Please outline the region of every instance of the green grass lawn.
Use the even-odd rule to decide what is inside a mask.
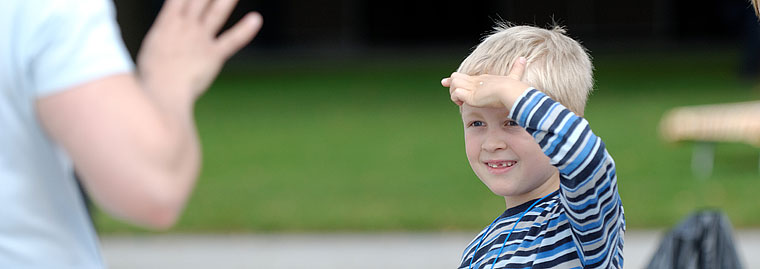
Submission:
[[[461,124],[457,108],[449,102],[447,89],[440,87],[439,80],[453,71],[466,52],[461,55],[399,61],[388,59],[358,62],[346,61],[324,64],[284,64],[243,68],[228,68],[197,105],[196,113],[204,151],[203,170],[195,191],[175,232],[265,232],[431,230],[436,231],[481,229],[504,209],[503,198],[493,195],[471,172],[465,157]],[[593,129],[605,142],[616,161],[620,189],[629,228],[669,227],[694,210],[707,207],[722,208],[737,226],[760,226],[760,206],[754,195],[760,185],[758,166],[760,150],[741,144],[718,144],[713,176],[705,180],[696,179],[690,171],[691,145],[687,143],[676,145],[662,143],[657,128],[661,116],[668,109],[675,106],[760,99],[751,85],[739,82],[734,74],[736,55],[729,53],[712,54],[701,51],[691,53],[595,54],[597,87],[588,104],[587,115]],[[141,231],[98,213],[95,218],[98,229],[105,233]]]

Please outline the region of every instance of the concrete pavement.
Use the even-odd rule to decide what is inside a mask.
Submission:
[[[390,233],[368,234],[258,234],[226,235],[162,235],[140,236],[108,236],[102,238],[103,253],[110,268],[218,268],[313,268],[457,268],[462,250],[476,233],[467,233]],[[635,230],[626,232],[625,259],[625,268],[643,268],[655,250],[663,233],[656,230]],[[740,230],[734,235],[746,268],[760,268],[760,230]]]

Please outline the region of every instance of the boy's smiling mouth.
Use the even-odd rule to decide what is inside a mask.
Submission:
[[[496,174],[506,173],[507,171],[511,170],[512,167],[517,164],[517,161],[513,160],[491,160],[489,161],[485,161],[484,163],[488,168],[489,172]]]

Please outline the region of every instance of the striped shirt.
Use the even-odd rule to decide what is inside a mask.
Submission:
[[[506,210],[487,228],[482,231],[466,248],[459,268],[519,268],[623,268],[623,238],[625,227],[623,207],[617,189],[615,165],[604,144],[590,129],[587,122],[541,92],[532,88],[525,91],[512,107],[509,117],[525,128],[535,139],[543,151],[560,171],[560,189],[549,195]],[[514,228],[506,243],[507,234]]]

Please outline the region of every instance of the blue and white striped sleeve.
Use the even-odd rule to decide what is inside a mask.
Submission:
[[[509,116],[532,135],[547,156],[551,158],[551,163],[559,169],[561,181],[561,200],[570,221],[579,256],[585,268],[623,268],[623,235],[625,228],[623,208],[617,189],[617,179],[614,161],[607,151],[603,142],[591,130],[586,120],[576,115],[565,107],[538,90],[530,88],[526,90],[513,106]]]

